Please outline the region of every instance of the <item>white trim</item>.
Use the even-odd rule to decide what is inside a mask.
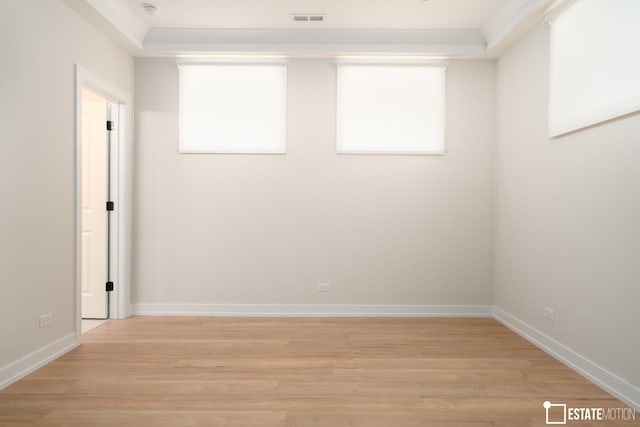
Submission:
[[[497,58],[519,39],[521,35],[533,25],[543,19],[543,15],[548,9],[553,0],[507,0],[499,7],[495,11],[492,16],[482,28],[482,32],[487,43],[486,53],[492,58]]]
[[[135,54],[142,52],[143,42],[149,28],[142,18],[123,0],[63,0],[67,5],[77,11],[95,27],[117,42],[129,52]]]
[[[75,69],[75,88],[76,92],[75,115],[76,124],[75,145],[75,192],[74,196],[75,264],[75,302],[76,310],[75,329],[76,339],[79,344],[82,338],[81,314],[81,256],[81,202],[80,197],[82,193],[81,183],[82,140],[82,90],[85,86],[90,87],[119,106],[118,110],[119,118],[124,119],[130,117],[131,97],[128,93],[118,88],[105,80],[76,64]],[[117,146],[113,150],[117,155],[116,159],[112,159],[113,170],[116,176],[112,188],[112,198],[115,203],[115,209],[112,213],[112,223],[114,227],[113,243],[118,252],[114,258],[113,275],[116,279],[113,293],[109,295],[111,318],[121,319],[127,317],[127,303],[126,262],[128,258],[127,247],[128,231],[125,226],[128,209],[127,202],[127,185],[126,172],[128,163],[127,144],[131,140],[129,120],[124,120],[117,126]]]
[[[507,327],[546,352],[589,380],[637,410],[640,411],[640,388],[636,387],[618,376],[583,356],[561,343],[500,308],[495,307],[494,318]]]
[[[144,38],[149,28],[143,20],[122,0],[85,0],[88,4],[104,17],[113,27],[126,37],[127,40],[139,49],[141,49]]]
[[[143,52],[152,55],[173,55],[203,53],[223,54],[246,53],[270,53],[275,52],[290,55],[317,55],[321,56],[352,55],[363,53],[370,54],[409,54],[435,56],[460,57],[470,58],[483,57],[486,51],[485,44],[426,44],[369,44],[365,43],[355,44],[340,43],[324,44],[261,44],[256,42],[247,44],[232,44],[163,42],[165,43],[145,42]]]
[[[128,317],[130,311],[128,295],[129,291],[127,280],[127,275],[129,255],[127,251],[127,240],[130,236],[130,232],[126,226],[127,222],[128,204],[129,199],[127,189],[130,184],[130,178],[127,180],[128,163],[131,152],[131,148],[127,146],[127,142],[132,140],[131,136],[130,113],[129,103],[128,105],[119,104],[117,125],[119,126],[117,154],[118,158],[117,165],[118,170],[117,175],[117,182],[114,188],[116,188],[118,201],[121,208],[116,210],[117,230],[118,234],[116,243],[117,247],[115,257],[118,268],[115,272],[114,276],[116,279],[114,286],[118,291],[111,296],[115,298],[114,309],[115,313],[110,317],[117,319],[124,319]]]
[[[199,66],[222,65],[288,65],[291,61],[290,56],[282,55],[229,55],[220,54],[216,55],[203,57],[195,56],[187,56],[181,57],[176,60],[176,64],[178,68],[185,66]]]
[[[226,316],[249,317],[492,317],[493,306],[487,305],[371,305],[285,304],[168,304],[132,304],[133,315],[166,316]]]
[[[411,151],[413,150],[405,151],[397,150],[393,151],[371,150],[364,150],[360,151],[354,150],[348,150],[340,149],[336,148],[336,155],[362,155],[371,156],[369,155],[377,156],[375,155],[382,156],[443,156],[447,154],[446,146],[445,146],[444,150],[430,151]]]
[[[360,57],[354,56],[340,56],[335,58],[334,63],[338,66],[354,66],[358,65],[365,66],[408,66],[446,68],[448,67],[449,61],[443,59],[396,56],[364,56]]]
[[[556,0],[548,9],[543,18],[543,22],[548,25],[556,18],[560,15],[573,4],[578,0]]]
[[[0,390],[10,385],[76,347],[79,343],[76,339],[75,333],[71,333],[43,347],[0,369]]]
[[[535,8],[540,5],[541,0],[511,0],[506,2],[494,12],[493,17],[483,26],[483,33],[487,42],[487,50],[490,50],[501,42],[516,28],[527,18],[531,15]]]
[[[195,29],[173,28],[150,28],[143,42],[143,52],[154,54],[215,53],[256,53],[321,54],[338,55],[368,52],[373,53],[403,53],[456,56],[483,55],[487,48],[481,31],[474,29],[450,30],[382,30],[358,29]]]

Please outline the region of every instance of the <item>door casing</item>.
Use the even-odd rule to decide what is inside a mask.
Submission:
[[[127,225],[129,190],[127,179],[127,172],[130,159],[130,127],[131,95],[93,73],[75,64],[75,174],[74,179],[75,189],[74,196],[75,254],[74,273],[75,289],[75,335],[77,344],[82,340],[82,314],[81,310],[82,294],[82,189],[82,88],[89,87],[118,106],[118,113],[116,131],[112,134],[110,178],[111,186],[111,198],[116,208],[111,213],[111,264],[110,268],[114,289],[109,295],[110,319],[125,319],[130,313],[128,296],[129,292],[126,273],[129,267],[130,256],[128,252],[129,231]]]

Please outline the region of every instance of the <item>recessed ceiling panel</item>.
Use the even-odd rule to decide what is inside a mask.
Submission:
[[[146,2],[138,0],[125,0],[134,11],[152,28],[280,29],[304,28],[351,29],[477,29],[483,26],[497,7],[506,0],[305,0],[155,0]],[[298,22],[291,18],[293,14],[310,15],[324,15],[324,21],[310,22]],[[143,3],[152,3],[161,10],[155,15],[148,15],[143,8]]]

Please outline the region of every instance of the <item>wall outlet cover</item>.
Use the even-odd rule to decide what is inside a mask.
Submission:
[[[52,314],[50,313],[46,313],[48,314],[44,314],[39,317],[39,327],[42,328],[47,326],[51,324],[52,322]]]
[[[330,284],[328,283],[318,283],[317,286],[317,290],[320,292],[329,292],[330,290]]]
[[[544,312],[544,317],[548,320],[553,321],[554,319],[555,312],[552,309],[545,307]]]

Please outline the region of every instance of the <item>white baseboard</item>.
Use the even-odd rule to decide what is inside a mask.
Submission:
[[[78,345],[75,333],[71,333],[55,341],[0,369],[0,390],[10,385],[69,351]]]
[[[495,307],[494,315],[495,319],[563,363],[589,380],[626,403],[635,410],[640,411],[640,389],[569,348],[500,308]]]
[[[277,304],[132,304],[132,311],[134,315],[177,316],[215,316],[270,317],[493,317],[493,306],[487,305],[321,305]]]

